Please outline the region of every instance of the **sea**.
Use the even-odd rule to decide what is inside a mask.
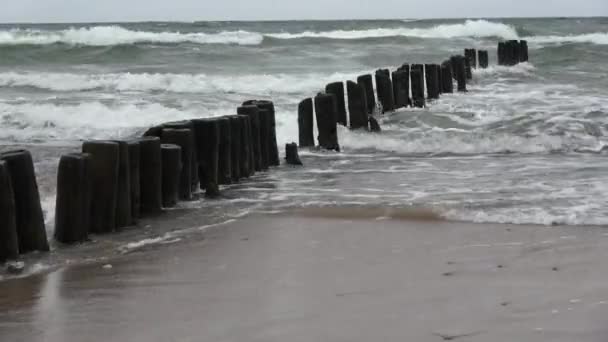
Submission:
[[[422,109],[407,108],[378,116],[383,131],[378,134],[338,127],[341,152],[300,149],[304,167],[279,166],[243,182],[224,187],[222,199],[181,202],[178,208],[203,213],[199,218],[163,231],[138,230],[123,234],[115,249],[123,251],[151,243],[176,241],[181,235],[257,213],[270,214],[305,208],[344,207],[357,214],[368,210],[380,220],[400,211],[428,211],[444,220],[477,223],[590,226],[608,223],[608,17],[590,18],[491,19],[328,21],[83,23],[64,24],[0,24],[0,150],[24,146],[33,152],[49,238],[53,231],[56,170],[60,154],[78,150],[82,140],[130,138],[140,135],[146,128],[167,121],[234,114],[238,105],[249,99],[270,99],[276,106],[277,136],[280,151],[287,142],[298,141],[297,103],[322,91],[327,83],[350,80],[380,68],[394,69],[405,63],[438,63],[468,48],[489,50],[490,67],[474,70],[467,93],[445,94]],[[530,61],[510,67],[497,65],[497,43],[511,38],[528,40]]]

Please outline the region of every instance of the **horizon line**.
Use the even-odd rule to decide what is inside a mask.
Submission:
[[[29,24],[42,25],[65,24],[97,24],[120,23],[191,23],[214,22],[242,22],[246,23],[253,22],[312,22],[317,21],[321,22],[332,21],[391,21],[414,20],[418,21],[429,20],[462,20],[505,19],[581,19],[608,18],[607,16],[588,15],[590,16],[510,16],[506,17],[494,16],[451,17],[403,18],[357,18],[323,19],[261,19],[263,20],[247,19],[229,20],[225,19],[219,20],[214,19],[212,20],[121,20],[79,21],[0,21],[0,25],[25,25]]]

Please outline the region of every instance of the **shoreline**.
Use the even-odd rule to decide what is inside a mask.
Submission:
[[[390,341],[405,337],[422,341],[438,341],[440,336],[461,336],[464,341],[541,341],[600,341],[605,336],[604,321],[598,318],[608,312],[608,297],[603,290],[608,267],[602,260],[608,237],[602,228],[554,227],[490,224],[472,224],[436,221],[347,220],[291,215],[253,215],[221,226],[211,227],[198,234],[188,235],[188,239],[165,245],[152,244],[98,263],[68,266],[43,274],[0,282],[0,323],[0,334],[12,340],[42,341],[117,340],[141,341],[177,339],[248,341],[365,340],[374,337]]]

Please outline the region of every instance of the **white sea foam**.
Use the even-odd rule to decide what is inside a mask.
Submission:
[[[117,26],[95,26],[86,28],[72,28],[64,30],[50,31],[27,29],[16,29],[0,31],[0,45],[46,45],[60,43],[75,45],[104,46],[143,43],[176,43],[221,44],[258,45],[263,41],[263,35],[246,31],[226,31],[215,33],[193,33],[136,31]]]
[[[537,36],[533,36],[524,38],[531,42],[541,44],[554,43],[554,44],[577,43],[589,43],[599,45],[608,45],[608,32],[596,32],[594,33],[590,33],[577,35],[557,36],[559,35]]]
[[[357,39],[391,37],[397,37],[442,38],[469,37],[497,37],[505,39],[517,39],[518,35],[515,29],[511,26],[497,22],[492,22],[485,20],[468,20],[461,24],[444,24],[428,28],[382,28],[363,30],[340,30],[320,32],[315,32],[309,31],[298,33],[280,33],[266,34],[266,36],[281,39],[314,38],[343,39]]]
[[[94,90],[98,89],[123,92],[130,91],[158,91],[184,93],[207,93],[214,94],[224,92],[234,93],[261,94],[309,92],[319,91],[327,83],[349,79],[355,79],[358,74],[354,73],[336,73],[322,74],[318,73],[298,74],[257,74],[225,75],[154,73],[126,73],[92,74],[59,73],[45,72],[39,73],[31,72],[5,72],[0,74],[0,87],[33,87],[41,89],[64,92]]]

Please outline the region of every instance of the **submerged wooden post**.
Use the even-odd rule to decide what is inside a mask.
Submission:
[[[448,61],[444,61],[441,66],[442,74],[442,92],[445,93],[453,93],[453,77],[451,63],[448,59]]]
[[[357,78],[357,83],[363,87],[365,93],[366,99],[367,110],[367,114],[373,114],[376,106],[375,96],[374,92],[372,76],[369,74],[365,74],[367,75],[362,75]]]
[[[218,165],[219,161],[220,127],[220,122],[219,118],[205,118],[203,119],[194,119],[193,123],[196,131],[199,168],[200,184],[201,189],[205,190],[205,197],[212,198],[219,196]]]
[[[140,148],[139,141],[135,140],[130,140],[132,141],[128,141],[129,159],[130,175],[130,183],[131,211],[132,224],[136,224],[140,216],[141,207],[140,176]]]
[[[368,115],[366,101],[366,93],[363,84],[351,81],[347,81],[347,85],[348,103],[350,128],[352,129],[367,128],[367,119]]]
[[[16,208],[14,194],[12,186],[12,182],[9,169],[6,163],[6,161],[0,160],[0,262],[17,259],[19,255],[19,241],[17,232],[16,213]]]
[[[391,79],[389,70],[385,69],[381,69],[376,71],[375,76],[378,98],[378,100],[382,106],[382,113],[390,112],[394,110],[394,102],[393,87]]]
[[[526,40],[520,40],[519,44],[519,51],[520,55],[519,56],[519,62],[528,62],[529,60],[529,55],[528,44]]]
[[[462,56],[451,56],[451,63],[453,75],[457,82],[457,90],[461,92],[467,92],[466,85],[466,73],[465,58]]]
[[[181,147],[175,144],[161,144],[161,151],[162,173],[162,203],[163,207],[168,208],[174,207],[177,203],[180,195],[182,185],[181,183],[183,179],[182,174],[183,165],[181,159],[183,155]]]
[[[470,62],[470,64],[471,68],[476,69],[477,67],[477,50],[472,48],[470,49],[466,49],[464,50],[465,56]]]
[[[313,115],[313,103],[311,98],[307,98],[298,103],[298,118],[299,140],[299,147],[310,147],[315,145],[314,140]]]
[[[262,171],[263,167],[262,166],[261,127],[261,123],[259,113],[259,108],[254,105],[248,105],[237,108],[237,113],[241,115],[245,115],[249,116],[251,125],[251,161],[255,171]]]
[[[478,52],[479,66],[480,68],[485,69],[489,66],[489,60],[488,51],[486,50],[479,50]]]
[[[498,59],[498,65],[502,66],[505,65],[506,65],[506,43],[504,42],[499,42],[498,45],[497,53]]]
[[[286,155],[285,159],[287,164],[292,165],[303,165],[303,164],[300,159],[298,152],[298,145],[295,143],[290,143],[285,146]]]
[[[144,137],[136,140],[140,143],[140,217],[160,214],[162,211],[162,165],[161,142],[159,137]]]
[[[407,107],[410,101],[409,98],[409,73],[402,69],[398,69],[392,73],[393,87],[393,94],[395,105],[395,109]]]
[[[91,156],[87,154],[74,153],[61,156],[57,176],[57,187],[55,213],[55,225],[54,236],[57,241],[68,244],[83,242],[88,239],[88,235],[90,222],[91,199],[91,181],[89,173],[90,161]]]
[[[345,97],[344,82],[335,82],[327,85],[325,89],[326,93],[334,95],[336,100],[337,112],[337,122],[343,126],[347,126],[347,118],[345,101]]]
[[[317,122],[319,136],[318,137],[319,144],[323,149],[340,151],[337,133],[337,115],[335,111],[335,99],[333,94],[319,93],[314,99]]]
[[[0,160],[5,161],[5,165],[9,170],[12,188],[14,193],[16,226],[17,233],[19,241],[19,253],[27,253],[33,251],[49,251],[49,247],[45,228],[43,215],[33,161],[30,152],[25,150],[16,150],[0,154]]]
[[[424,77],[423,65],[417,64],[411,65],[411,70],[410,74],[412,90],[412,100],[413,106],[421,108],[425,107]]]
[[[425,76],[427,92],[428,99],[439,99],[439,80],[438,65],[432,64],[425,64]]]

